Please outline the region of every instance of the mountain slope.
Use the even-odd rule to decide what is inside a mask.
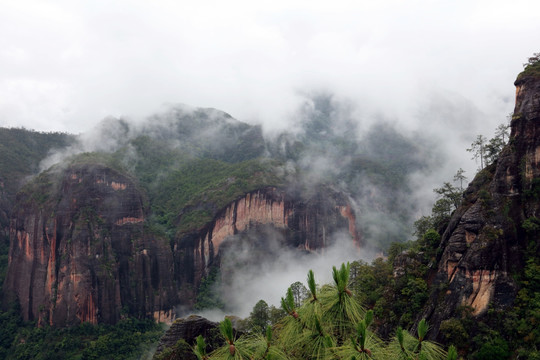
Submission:
[[[516,80],[516,102],[511,124],[511,136],[509,144],[505,147],[496,163],[480,172],[466,191],[463,205],[456,210],[443,234],[436,278],[432,285],[432,294],[422,315],[429,318],[433,329],[431,336],[444,340],[452,318],[463,318],[465,313],[498,330],[504,338],[516,337],[532,344],[539,344],[534,335],[520,333],[512,317],[529,316],[538,310],[539,303],[533,298],[540,293],[540,288],[534,274],[540,262],[539,219],[540,203],[540,76],[537,70],[540,62],[529,66]],[[537,321],[538,317],[533,315],[524,322]],[[526,293],[531,301],[522,302]],[[510,332],[505,326],[514,327]],[[500,325],[494,325],[506,317]]]

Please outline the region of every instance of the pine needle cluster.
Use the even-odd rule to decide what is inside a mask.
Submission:
[[[356,299],[349,288],[350,265],[346,263],[339,268],[334,267],[332,273],[334,282],[318,289],[313,272],[308,272],[307,283],[310,294],[303,304],[297,308],[290,287],[285,297],[281,299],[281,306],[288,315],[272,328],[268,327],[265,336],[261,334],[248,334],[235,339],[231,321],[227,318],[219,325],[224,341],[224,346],[208,355],[201,355],[199,340],[194,350],[200,360],[231,360],[235,359],[258,360],[295,360],[299,359],[326,360],[342,359],[351,360],[377,359],[430,360],[456,360],[457,354],[452,347],[448,353],[439,345],[425,339],[430,328],[425,320],[419,322],[416,336],[398,327],[393,340],[387,343],[381,340],[370,328],[373,322],[373,311],[367,311]]]

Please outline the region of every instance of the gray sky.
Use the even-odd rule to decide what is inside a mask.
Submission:
[[[332,92],[352,103],[366,117],[376,113],[408,127],[425,124],[426,120],[418,120],[435,98],[471,104],[480,115],[472,130],[495,127],[513,107],[514,88],[512,84],[527,57],[540,50],[540,5],[539,1],[426,1],[409,0],[259,1],[136,1],[60,1],[0,0],[0,126],[22,126],[37,130],[83,132],[108,115],[137,118],[156,112],[167,102],[222,109],[240,120],[276,128],[286,126],[306,91],[324,90]],[[429,126],[450,121],[439,113]]]

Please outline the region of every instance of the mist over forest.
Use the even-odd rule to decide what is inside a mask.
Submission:
[[[247,335],[264,359],[273,343],[282,347],[273,358],[294,359],[367,358],[369,348],[385,356],[445,360],[539,358],[540,270],[539,171],[536,135],[539,65],[538,41],[540,4],[537,0],[449,2],[383,0],[378,2],[338,0],[333,2],[294,1],[246,2],[241,0],[192,2],[158,1],[81,2],[22,0],[0,4],[0,152],[0,358],[151,359],[168,323],[176,326],[194,312],[218,323],[207,338],[212,360],[227,357],[247,343],[234,336],[232,326]],[[193,356],[195,339],[176,339],[156,360]],[[332,306],[341,303],[345,316]]]
[[[361,248],[354,248],[345,240],[349,234],[332,234],[329,248],[299,257],[296,250],[285,246],[280,234],[268,230],[265,236],[256,232],[249,241],[229,238],[222,250],[222,275],[227,281],[213,289],[227,300],[227,311],[246,317],[257,300],[263,298],[275,305],[291,283],[302,280],[309,269],[315,269],[323,275],[336,263],[361,259],[368,262],[385,253],[392,242],[405,243],[413,238],[413,222],[423,215],[428,215],[436,198],[433,189],[452,179],[458,167],[470,168],[473,161],[458,166],[456,153],[463,153],[471,136],[451,122],[436,134],[428,125],[424,130],[403,127],[397,120],[392,121],[381,116],[372,118],[362,114],[358,105],[327,92],[317,92],[306,96],[303,103],[291,116],[287,130],[266,130],[264,126],[247,124],[220,110],[196,108],[185,105],[171,105],[161,112],[139,119],[107,117],[91,130],[76,136],[76,140],[66,148],[51,151],[40,164],[40,170],[59,169],[79,158],[98,156],[135,176],[147,191],[151,213],[150,222],[172,239],[178,227],[185,229],[207,223],[225,202],[214,203],[211,207],[180,216],[195,218],[193,222],[182,225],[177,216],[208,196],[205,192],[220,186],[220,177],[237,186],[244,176],[253,176],[253,166],[260,167],[264,174],[256,181],[286,188],[303,196],[311,196],[326,186],[346,194],[354,208],[358,228],[362,235]],[[430,104],[431,112],[419,115],[419,123],[438,116],[440,111],[450,112],[460,106],[460,123],[474,123],[478,114],[459,103]],[[237,195],[256,187],[252,185],[239,185]],[[194,192],[192,182],[206,183]],[[444,137],[451,131],[457,136]],[[272,286],[268,287],[270,277]]]

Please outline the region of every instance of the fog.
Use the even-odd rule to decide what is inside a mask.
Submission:
[[[252,2],[235,0],[226,2],[125,1],[85,3],[61,0],[46,2],[24,0],[0,4],[0,29],[3,35],[0,53],[0,126],[24,126],[43,131],[55,130],[76,133],[86,131],[106,116],[143,117],[158,110],[163,103],[178,103],[221,109],[248,123],[262,123],[269,129],[288,127],[290,116],[302,101],[302,94],[315,90],[328,90],[361,105],[365,114],[379,113],[409,125],[417,124],[415,114],[422,112],[423,102],[435,92],[464,97],[485,113],[487,124],[496,124],[493,116],[510,111],[513,94],[512,83],[522,64],[536,49],[540,25],[535,15],[540,7],[537,1],[475,1],[471,3],[384,0],[376,2],[339,0],[328,3],[273,1]]]
[[[290,174],[302,173],[298,181],[308,188],[331,178],[344,178],[335,184],[350,195],[369,246],[399,235],[408,238],[413,218],[428,214],[434,198],[432,189],[451,179],[459,167],[465,169],[470,181],[478,167],[466,150],[479,133],[491,138],[497,125],[506,122],[514,106],[514,80],[529,56],[538,51],[540,3],[534,0],[453,2],[447,1],[335,1],[331,2],[285,1],[152,1],[83,2],[22,0],[0,3],[0,126],[80,134],[77,143],[64,151],[52,153],[41,165],[43,170],[71,155],[91,151],[115,151],[125,145],[125,164],[128,168],[139,156],[130,146],[128,141],[141,134],[164,138],[163,143],[172,148],[183,147],[182,139],[167,138],[168,130],[175,125],[175,111],[193,115],[198,107],[218,109],[245,123],[262,126],[267,156],[281,156],[298,141],[305,143],[307,148],[286,161],[281,171]],[[330,280],[331,266],[359,258],[370,259],[375,255],[365,248],[358,252],[339,235],[334,247],[301,260],[293,251],[281,251],[278,236],[271,236],[272,261],[258,263],[258,271],[233,275],[227,286],[231,308],[243,316],[261,298],[275,305],[289,284],[306,279],[307,269],[313,269],[320,283]],[[352,176],[345,170],[358,165],[359,160],[403,168],[396,178],[403,179],[407,189],[388,193],[388,179],[374,176]],[[220,136],[220,129],[207,127],[192,138],[214,150],[231,145]],[[250,248],[235,248],[229,251],[239,262]],[[229,117],[214,113],[225,122]]]
[[[204,316],[215,321],[221,320],[226,313],[231,314],[245,318],[249,315],[254,305],[261,299],[274,306],[280,308],[280,298],[285,296],[288,287],[295,282],[300,281],[307,287],[307,274],[310,269],[314,271],[317,283],[321,285],[332,282],[332,266],[338,267],[343,263],[361,260],[370,262],[377,254],[354,247],[349,234],[335,234],[331,241],[332,245],[322,251],[313,253],[302,253],[297,250],[283,246],[283,239],[276,233],[268,233],[263,237],[259,236],[255,238],[243,237],[245,241],[241,241],[237,238],[228,240],[228,246],[223,255],[221,272],[223,276],[222,282],[217,290],[222,294],[222,298],[226,305],[226,311],[212,310],[200,312]]]
[[[290,116],[288,129],[265,131],[260,156],[283,160],[281,172],[290,176],[290,185],[309,195],[317,186],[328,182],[348,196],[357,216],[357,225],[362,234],[362,248],[355,247],[347,234],[335,234],[333,246],[318,252],[307,254],[287,247],[281,235],[269,229],[264,233],[242,235],[231,238],[221,248],[221,276],[224,280],[220,287],[216,288],[227,305],[226,311],[245,318],[258,300],[262,299],[277,307],[288,286],[297,281],[304,281],[309,268],[316,272],[318,281],[322,284],[331,281],[331,268],[344,262],[362,259],[369,262],[393,241],[406,241],[412,237],[412,222],[422,215],[428,215],[435,198],[432,189],[451,179],[459,167],[472,169],[468,175],[471,180],[476,166],[469,158],[464,163],[462,155],[474,136],[470,129],[480,128],[485,115],[475,106],[461,97],[432,94],[424,100],[422,108],[414,117],[419,126],[404,126],[398,119],[364,112],[362,106],[345,97],[325,91],[315,91],[302,94],[302,101]],[[204,150],[211,156],[224,153],[238,142],[235,137],[224,136],[227,124],[238,126],[240,135],[255,128],[238,122],[225,113],[212,109],[202,109],[179,104],[163,106],[160,112],[136,119],[107,117],[90,130],[79,135],[76,142],[70,147],[53,153],[41,163],[42,170],[77,153],[96,151],[105,152],[122,151],[124,166],[133,171],[141,156],[130,142],[142,135],[158,139],[163,149]],[[170,168],[162,168],[154,176],[152,188],[157,189]],[[222,311],[207,311],[202,314],[216,321],[224,315]],[[499,117],[503,123],[507,121],[504,113]],[[190,310],[180,309],[181,314]]]

